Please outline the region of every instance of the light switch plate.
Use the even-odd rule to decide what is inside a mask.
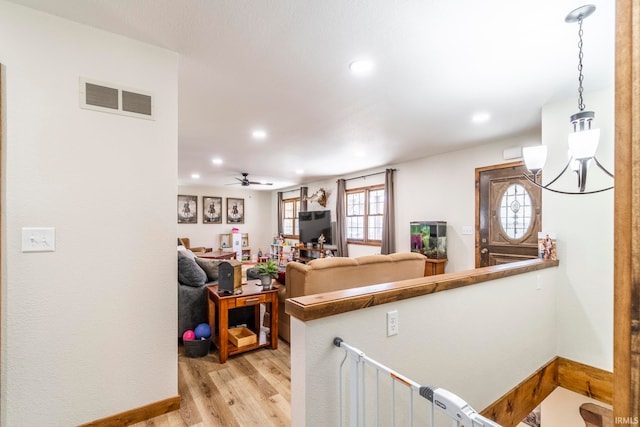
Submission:
[[[472,235],[473,233],[473,227],[471,226],[463,226],[462,229],[462,235]]]
[[[22,252],[50,252],[55,251],[55,227],[22,227]]]

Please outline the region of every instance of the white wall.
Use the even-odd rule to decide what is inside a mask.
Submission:
[[[277,232],[277,227],[271,228],[271,225],[276,217],[276,211],[272,209],[271,200],[272,196],[271,192],[224,187],[216,187],[191,185],[178,187],[178,195],[198,195],[198,213],[197,224],[177,224],[177,231],[178,237],[188,237],[193,247],[205,246],[217,250],[219,245],[219,234],[230,234],[233,227],[239,228],[241,233],[248,233],[250,246],[252,254],[257,254],[260,248],[264,252],[268,252],[274,236]],[[223,213],[222,224],[203,224],[202,217],[203,207],[202,200],[203,196],[210,197],[222,197],[222,205]],[[227,197],[244,199],[245,220],[243,224],[227,224],[226,201]]]
[[[598,194],[578,196],[557,195],[546,191],[543,195],[543,229],[557,233],[558,255],[560,262],[558,288],[559,309],[558,316],[558,355],[609,371],[613,369],[613,190]],[[542,137],[549,150],[549,160],[545,169],[545,183],[563,168],[566,161],[567,147],[566,143],[569,130],[569,116],[577,111],[575,99],[547,105],[542,112]],[[595,125],[602,130],[597,157],[604,166],[613,172],[614,136],[614,91],[608,91],[585,93],[584,98],[588,108],[596,112]],[[591,166],[587,183],[612,185],[612,180]],[[570,175],[567,188],[577,188],[577,179]]]
[[[368,308],[303,323],[293,317],[291,321],[292,385],[291,395],[292,426],[338,426],[338,368],[345,352],[332,346],[333,337],[338,336],[376,360],[421,384],[442,387],[458,394],[480,411],[555,356],[556,288],[557,268],[552,268],[453,290]],[[399,335],[386,337],[386,312],[398,310]]]
[[[32,425],[67,426],[83,423],[176,396],[177,384],[175,214],[177,171],[177,84],[178,58],[176,54],[2,1],[0,3],[0,61],[4,66],[6,132],[3,140],[2,308],[2,426]],[[79,80],[81,76],[155,93],[156,121],[151,121],[79,109]],[[45,253],[21,253],[21,227],[48,226],[56,228],[56,252]]]

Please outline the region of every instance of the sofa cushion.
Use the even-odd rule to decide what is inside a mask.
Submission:
[[[195,261],[200,268],[206,273],[207,279],[209,281],[217,281],[219,274],[219,266],[222,261],[213,259],[196,258],[196,256]]]
[[[203,286],[207,280],[207,276],[204,270],[197,264],[195,260],[184,254],[186,252],[191,252],[189,251],[178,251],[178,281],[184,285],[196,287]]]

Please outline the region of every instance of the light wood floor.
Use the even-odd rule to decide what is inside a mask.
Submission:
[[[277,351],[265,348],[230,357],[225,364],[219,364],[217,352],[213,350],[204,358],[189,358],[184,355],[182,346],[179,346],[178,370],[178,382],[181,399],[181,409],[134,425],[134,427],[157,427],[192,426],[203,427],[290,426],[290,346],[280,339]]]

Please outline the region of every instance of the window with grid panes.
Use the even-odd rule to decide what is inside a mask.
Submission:
[[[298,217],[300,202],[300,198],[284,199],[282,203],[283,203],[282,214],[283,232],[286,237],[293,238],[298,238],[299,233],[298,224]]]
[[[352,243],[380,244],[382,239],[382,235],[384,204],[384,186],[377,186],[371,187],[348,190],[346,196],[346,224],[347,242]]]

